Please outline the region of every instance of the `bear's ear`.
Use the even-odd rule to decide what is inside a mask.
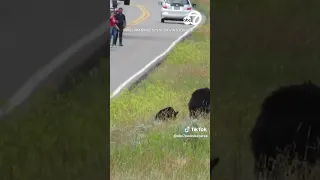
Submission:
[[[212,160],[211,159],[210,166],[211,170],[218,164],[220,159],[218,157],[216,158]]]
[[[175,118],[179,112],[180,111],[176,111],[175,114]]]

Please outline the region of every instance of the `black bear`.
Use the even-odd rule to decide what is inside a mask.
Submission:
[[[190,100],[188,104],[189,110],[189,116],[193,118],[197,118],[198,115],[206,114],[210,113],[210,89],[208,88],[200,88],[202,89],[198,89],[193,92]]]
[[[163,109],[162,109],[156,114],[155,119],[156,120],[160,120],[165,121],[171,119],[175,119],[177,115],[179,112],[174,110],[172,107],[167,107]]]
[[[250,135],[251,139],[251,147],[255,160],[255,168],[254,170],[256,175],[266,173],[265,175],[275,174],[274,171],[276,169],[270,159],[275,159],[281,155],[286,158],[285,160],[290,164],[293,159],[299,162],[305,162],[311,166],[315,164],[318,157],[318,140],[320,136],[320,87],[309,81],[306,83],[281,87],[273,92],[266,98],[262,104],[260,112],[255,125]]]

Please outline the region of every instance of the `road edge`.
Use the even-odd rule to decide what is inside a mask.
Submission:
[[[134,86],[138,84],[147,77],[149,73],[150,73],[156,68],[164,62],[167,58],[169,54],[178,43],[182,42],[191,35],[194,30],[198,28],[205,23],[207,19],[205,15],[199,11],[197,11],[201,13],[202,17],[203,18],[201,23],[191,28],[179,37],[179,38],[172,42],[170,46],[162,53],[155,58],[144,67],[124,82],[111,93],[110,99],[112,99],[118,96],[121,92],[123,90],[126,88],[130,91]]]
[[[47,64],[34,73],[33,75],[29,77],[27,81],[23,84],[19,88],[0,109],[0,120],[2,120],[2,117],[8,114],[13,110],[21,106],[25,105],[30,97],[39,89],[50,86],[52,87],[52,85],[59,86],[64,83],[66,75],[70,74],[70,72],[77,71],[77,69],[82,69],[87,68],[88,65],[92,67],[97,66],[99,60],[94,60],[93,62],[92,56],[96,56],[96,54],[101,54],[109,56],[109,52],[104,49],[107,47],[109,48],[109,34],[107,30],[109,23],[108,21],[104,21],[96,28],[90,33],[86,35],[77,41],[62,52],[58,54]]]
[[[14,110],[27,106],[29,99],[39,90],[54,86],[55,90],[62,91],[70,87],[66,84],[68,80],[68,75],[76,75],[82,73],[82,74],[91,69],[97,68],[99,66],[100,62],[99,56],[103,56],[110,57],[109,33],[108,31],[109,23],[107,20],[102,23],[90,33],[84,36],[70,46],[64,51],[55,56],[50,62],[39,69],[25,82],[20,87],[4,104],[0,106],[0,121],[5,116],[9,115]],[[128,26],[129,27],[135,26],[149,17],[149,13],[143,5],[132,4],[143,13]]]

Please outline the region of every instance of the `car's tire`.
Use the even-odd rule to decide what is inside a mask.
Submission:
[[[112,0],[112,4],[113,8],[117,8],[117,4],[118,6],[117,0]]]
[[[161,23],[164,23],[165,21],[165,19],[163,17],[161,20]]]
[[[118,7],[118,3],[117,0],[112,0],[112,8],[116,9]]]
[[[124,0],[124,5],[130,5],[130,0]]]

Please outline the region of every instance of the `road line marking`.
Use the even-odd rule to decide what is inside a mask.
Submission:
[[[163,57],[175,47],[184,37],[188,35],[196,28],[203,23],[197,24],[199,25],[194,26],[187,31],[183,34],[170,45],[163,53],[159,55],[150,62],[144,67],[136,73],[134,74],[128,79],[124,82],[114,91],[110,97],[111,100],[113,98],[120,93],[122,89],[123,89],[134,79],[145,71],[152,65],[162,58]]]
[[[147,19],[150,15],[150,14],[146,9],[145,7],[144,9],[144,6],[136,4],[133,6],[136,6],[142,13],[138,18],[130,23],[125,29],[129,28],[130,27],[134,26],[142,22]]]
[[[1,103],[0,112],[0,119],[4,115],[8,113],[24,101],[31,95],[41,82],[43,82],[53,71],[61,66],[68,61],[68,58],[73,55],[73,53],[81,49],[93,39],[106,33],[106,28],[109,24],[109,20],[102,23],[89,34],[85,36],[67,48],[67,49],[56,56],[49,62],[31,76],[29,78],[10,98],[3,106]],[[132,4],[138,7],[142,11],[142,15],[137,19],[130,24],[129,27],[136,25],[144,20],[148,17],[149,12],[141,5],[136,5]]]
[[[92,41],[102,36],[106,33],[106,28],[110,22],[107,20],[101,24],[90,33],[86,35],[70,46],[64,51],[56,55],[50,62],[46,64],[33,74],[29,78],[28,80],[24,82],[21,86],[10,98],[6,103],[5,107],[0,108],[0,118],[5,114],[9,113],[12,110],[19,105],[31,95],[38,86],[40,84],[48,77],[58,68],[67,62],[69,58],[73,56],[75,52],[77,52],[80,50]]]
[[[135,22],[136,23],[132,25],[136,25],[146,20],[150,15],[149,11],[143,6],[141,5],[139,5],[139,8],[142,12],[143,10],[143,17]]]

